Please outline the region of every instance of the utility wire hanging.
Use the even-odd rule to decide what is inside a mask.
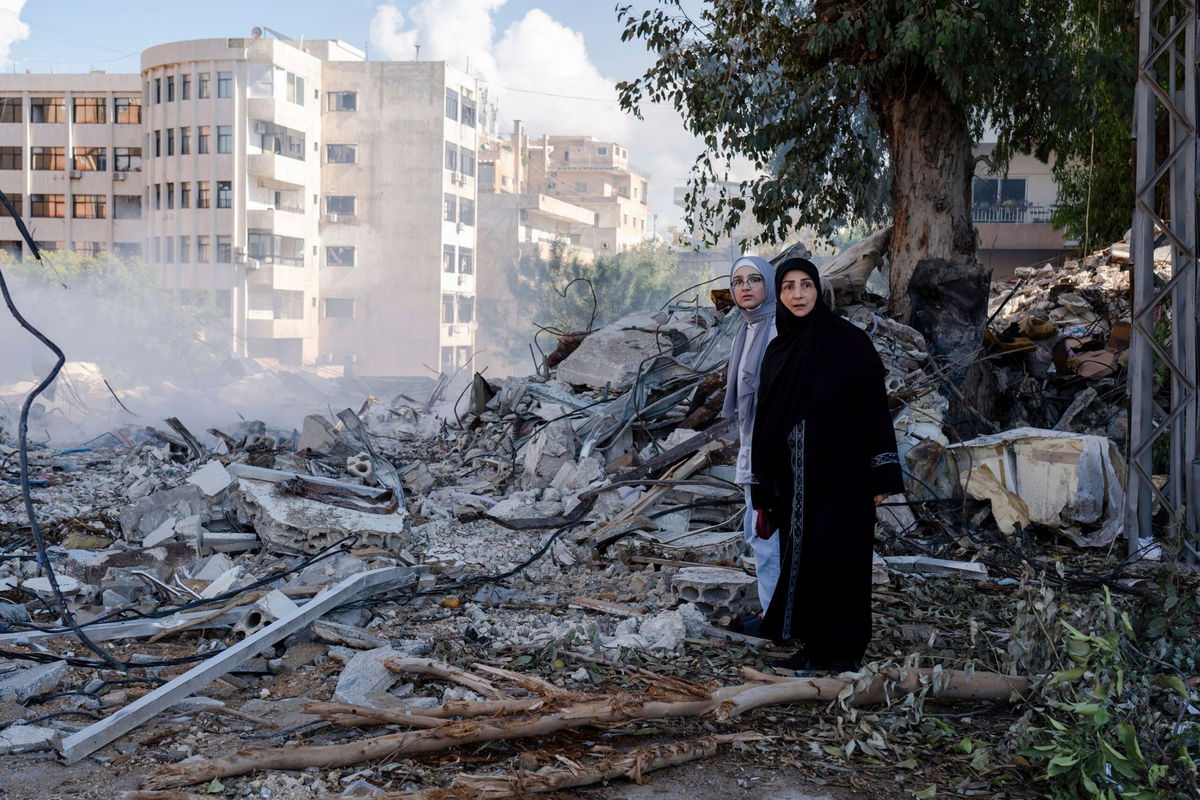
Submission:
[[[34,400],[55,380],[65,363],[65,354],[57,345],[26,320],[16,307],[3,273],[0,269],[0,290],[8,309],[18,324],[54,353],[56,361],[50,372],[27,396],[22,406],[19,419],[18,438],[21,495],[37,551],[38,561],[50,586],[58,609],[70,629],[83,644],[103,659],[106,664],[115,669],[124,670],[124,665],[90,639],[78,625],[65,600],[50,562],[42,532],[33,505],[30,487],[28,448],[28,418]],[[36,259],[42,261],[41,253],[19,214],[5,193],[0,192],[0,199]]]

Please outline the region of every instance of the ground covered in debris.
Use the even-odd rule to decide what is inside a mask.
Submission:
[[[930,358],[921,333],[886,317],[851,259],[825,268],[843,314],[870,333],[883,359],[908,489],[880,508],[875,571],[875,634],[861,673],[803,679],[769,666],[788,651],[725,627],[755,606],[753,566],[741,540],[741,489],[732,483],[733,431],[717,417],[734,323],[726,298],[627,317],[586,336],[566,337],[538,377],[467,381],[459,398],[370,397],[356,409],[304,418],[294,430],[247,422],[198,436],[174,418],[165,429],[127,428],[90,447],[42,446],[29,451],[35,531],[19,494],[19,455],[9,419],[0,430],[0,557],[0,751],[8,755],[0,789],[5,798],[191,797],[514,797],[533,791],[602,798],[665,796],[774,798],[1027,797],[1118,789],[1131,797],[1183,797],[1196,790],[1198,574],[1163,542],[1122,539],[1124,412],[1120,378],[1127,335],[1127,276],[1106,252],[1061,268],[1027,269],[994,288],[989,333],[979,356],[996,388],[986,409],[953,397],[952,366]],[[39,535],[55,580],[39,564]]]

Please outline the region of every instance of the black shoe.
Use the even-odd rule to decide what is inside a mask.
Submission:
[[[830,666],[830,673],[836,675],[847,672],[856,673],[861,670],[861,662],[849,660],[834,660]]]
[[[789,658],[768,661],[769,665],[776,669],[784,669],[793,671],[796,675],[807,676],[826,675],[830,674],[830,665],[825,662],[817,661],[808,656],[801,651]]]
[[[728,627],[731,632],[752,636],[757,636],[762,621],[762,617],[756,614],[746,614],[731,621]]]

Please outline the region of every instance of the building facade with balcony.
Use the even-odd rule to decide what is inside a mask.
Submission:
[[[141,256],[143,240],[142,123],[142,93],[137,76],[95,72],[77,75],[0,74],[0,188],[10,200],[43,251],[72,250],[89,257],[109,250],[126,257]],[[0,207],[0,248],[18,260],[29,251],[6,209]]]

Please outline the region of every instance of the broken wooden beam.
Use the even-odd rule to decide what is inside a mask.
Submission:
[[[292,613],[261,629],[109,716],[63,739],[59,746],[60,758],[67,764],[74,763],[140,725],[163,710],[235,668],[272,645],[303,628],[326,613],[362,595],[415,582],[417,574],[410,568],[390,567],[360,573],[349,577],[323,592]]]

